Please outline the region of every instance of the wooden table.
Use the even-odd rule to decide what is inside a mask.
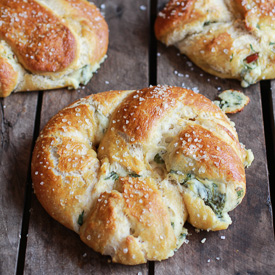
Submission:
[[[31,188],[30,166],[31,152],[39,132],[50,118],[62,108],[75,100],[90,94],[113,89],[136,89],[145,87],[151,84],[167,84],[192,88],[213,100],[220,90],[232,88],[241,89],[239,82],[230,80],[219,79],[204,72],[191,63],[185,56],[180,56],[177,50],[172,47],[168,48],[156,42],[152,34],[152,28],[157,9],[161,8],[166,1],[126,0],[111,0],[107,1],[95,1],[107,20],[110,30],[110,41],[107,59],[85,88],[74,91],[63,90],[13,94],[7,98],[0,100],[0,120],[1,138],[0,157],[1,217],[0,234],[0,274],[141,274],[198,274],[275,274],[274,233],[271,201],[269,187],[269,182],[274,181],[275,166],[274,161],[274,133],[275,81],[266,81],[243,90],[252,100],[242,113],[229,116],[235,123],[241,141],[254,152],[255,160],[250,168],[246,170],[247,176],[247,194],[242,204],[230,213],[234,223],[225,231],[196,233],[189,225],[189,243],[184,245],[176,252],[174,257],[162,262],[151,262],[138,266],[125,266],[111,263],[109,258],[98,254],[81,242],[78,235],[62,226],[47,214],[37,200]],[[202,238],[206,238],[206,242],[202,244]]]

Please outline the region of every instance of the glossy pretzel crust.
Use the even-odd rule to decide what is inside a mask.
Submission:
[[[1,0],[0,6],[0,74],[4,76],[0,78],[0,96],[6,97],[13,91],[44,90],[68,86],[77,88],[80,83],[86,83],[92,75],[92,72],[96,70],[106,54],[108,42],[108,28],[106,23],[99,11],[94,5],[84,0],[30,0],[26,1],[20,0]]]
[[[166,86],[157,86],[135,91],[115,91],[96,94],[79,100],[61,111],[51,119],[40,134],[35,146],[32,161],[32,176],[35,192],[40,202],[49,214],[64,225],[78,233],[83,241],[95,250],[112,257],[113,261],[130,265],[143,263],[149,260],[161,260],[172,256],[175,250],[184,242],[186,231],[183,227],[187,218],[195,227],[207,230],[218,230],[227,228],[231,221],[227,213],[238,205],[245,194],[246,185],[244,164],[247,160],[247,152],[239,142],[236,131],[224,113],[208,99],[201,95],[182,88]],[[226,198],[222,216],[218,216],[211,207],[204,202],[201,197],[185,184],[184,177],[191,173],[194,180],[214,182]]]

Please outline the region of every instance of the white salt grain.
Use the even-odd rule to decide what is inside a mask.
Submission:
[[[202,242],[204,244],[206,240],[206,238],[204,238],[201,240],[201,244]]]
[[[144,11],[148,8],[144,5],[141,5],[140,8],[140,10]]]

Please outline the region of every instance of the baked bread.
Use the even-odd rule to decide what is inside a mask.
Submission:
[[[51,89],[65,87],[78,88],[79,84],[86,84],[92,76],[93,72],[97,70],[104,59],[106,55],[108,43],[108,27],[104,19],[95,5],[83,0],[18,0],[14,1],[8,0],[0,0],[0,97],[7,97],[12,91],[16,92]]]
[[[183,88],[166,86],[157,86],[134,91],[113,91],[96,94],[79,100],[61,111],[50,120],[40,134],[35,146],[32,159],[32,176],[34,189],[37,197],[48,213],[62,224],[80,234],[82,241],[100,253],[111,256],[114,262],[131,265],[144,263],[148,260],[163,260],[173,255],[175,249],[183,244],[187,232],[184,226],[186,219],[197,228],[208,230],[217,230],[226,229],[231,222],[228,212],[235,208],[242,200],[246,191],[246,184],[244,167],[250,165],[253,156],[250,150],[246,151],[243,145],[239,143],[237,133],[227,117],[220,109],[204,96]]]
[[[244,108],[250,101],[249,97],[247,96],[243,93],[237,90],[229,89],[231,90],[226,90],[219,94],[218,96],[218,100],[213,101],[214,104],[221,108],[221,110],[225,112],[226,113],[233,114],[242,111]]]
[[[181,53],[186,54],[194,63],[207,72],[222,78],[229,78],[241,80],[241,86],[246,87],[262,79],[270,79],[275,78],[275,0],[269,0],[262,1],[254,0],[235,0],[229,1],[225,0],[221,1],[215,0],[171,0],[159,14],[155,23],[155,32],[157,39],[168,45],[174,45],[179,49]]]

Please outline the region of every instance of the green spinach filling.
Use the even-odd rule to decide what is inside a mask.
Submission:
[[[233,102],[229,102],[226,100],[221,100],[220,104],[219,102],[219,106],[221,109],[225,108],[229,108],[233,106],[231,105],[239,106],[241,105],[243,100],[242,97],[233,93],[231,93],[232,97],[233,101],[232,99]]]
[[[179,239],[181,239],[186,238],[187,234],[186,233],[182,233],[179,235]]]
[[[186,176],[183,182],[179,183],[182,185],[186,187],[187,189],[188,187],[188,186],[187,182],[193,178],[194,178],[194,174],[193,176],[191,173],[187,173],[189,174],[186,174]]]
[[[112,171],[109,176],[104,179],[106,180],[110,179],[114,180],[118,180],[119,178],[119,176],[116,172]]]
[[[84,213],[84,209],[80,215],[79,215],[78,219],[78,223],[81,227],[83,223]]]
[[[217,23],[217,21],[205,21],[203,25],[204,26],[209,26],[210,24]]]
[[[156,163],[160,164],[164,164],[164,160],[163,159],[160,155],[159,153],[155,155],[154,160]]]
[[[225,205],[225,200],[226,196],[218,191],[218,186],[214,183],[213,183],[211,188],[205,186],[207,193],[208,197],[203,199],[206,205],[210,206],[214,212],[218,217],[222,217],[222,211]]]
[[[181,184],[195,193],[204,201],[205,205],[209,206],[218,217],[220,218],[222,217],[222,213],[225,205],[226,199],[226,194],[221,193],[218,188],[218,185],[212,182],[209,182],[209,184],[205,184],[198,180],[193,177],[195,176],[191,174],[187,174],[185,181]]]
[[[239,199],[243,197],[244,192],[243,188],[239,187],[238,186],[235,190],[237,194],[237,198]]]
[[[128,176],[136,178],[141,177],[141,175],[137,175],[139,174],[132,172],[134,173],[130,173]]]

